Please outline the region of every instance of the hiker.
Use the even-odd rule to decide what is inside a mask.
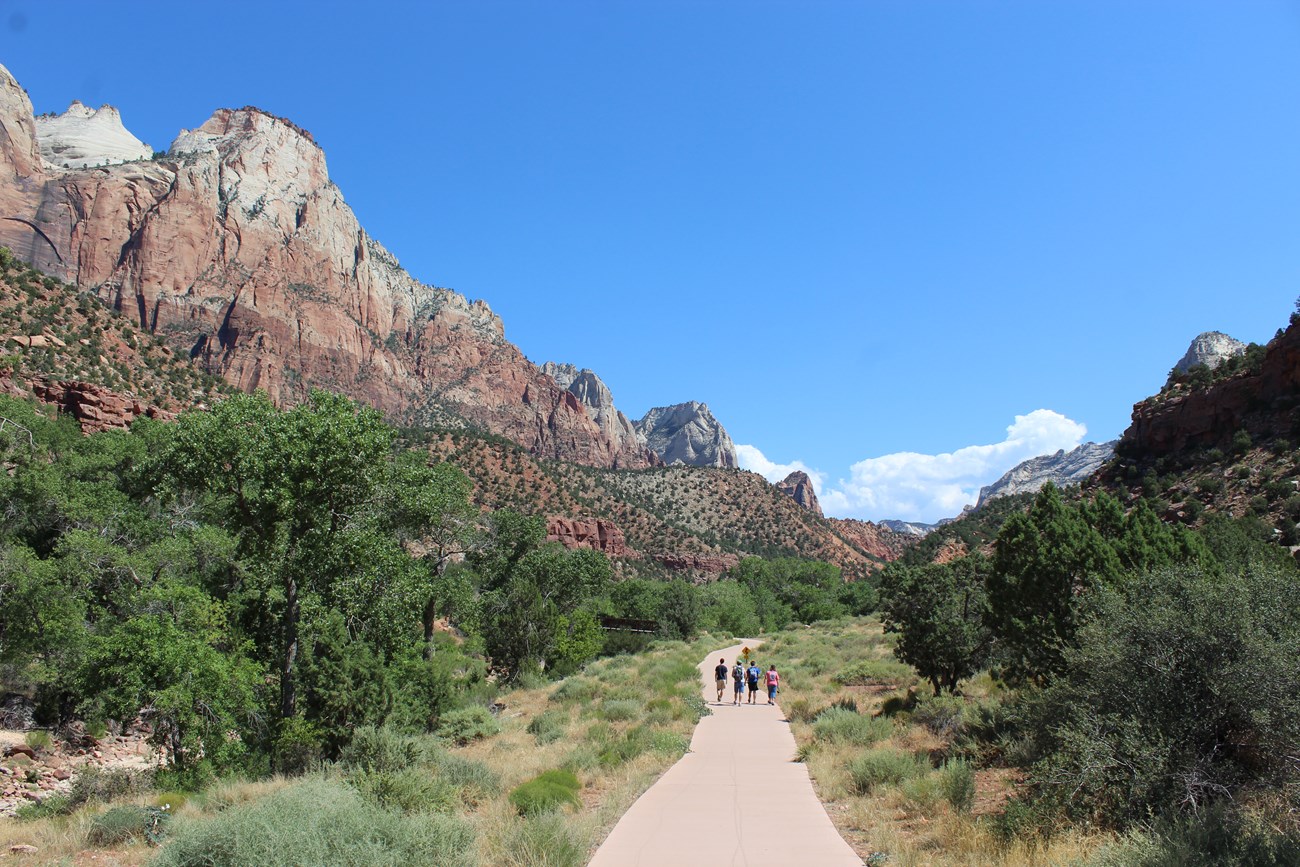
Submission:
[[[769,667],[766,677],[766,681],[768,692],[768,705],[776,704],[774,700],[777,694],[780,677],[774,664]]]
[[[751,661],[750,665],[746,672],[746,676],[748,689],[748,703],[755,703],[757,694],[759,689],[759,682],[762,672],[756,661]]]
[[[725,664],[725,659],[720,658],[718,664],[715,668],[715,675],[717,690],[717,703],[721,703],[727,680],[728,670]]]
[[[733,705],[739,705],[744,696],[746,676],[746,671],[741,661],[738,659],[732,671],[732,676],[734,688],[733,697]]]

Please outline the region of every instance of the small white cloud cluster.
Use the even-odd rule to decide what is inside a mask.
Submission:
[[[753,445],[736,445],[740,467],[758,473],[771,481],[779,481],[794,470],[804,470],[812,480],[824,513],[828,515],[879,520],[887,518],[927,522],[957,515],[964,506],[975,503],[980,488],[996,480],[1009,469],[1030,458],[1078,446],[1086,434],[1086,426],[1052,410],[1042,409],[1016,416],[1003,441],[994,444],[965,446],[950,453],[931,455],[903,452],[862,460],[851,466],[849,479],[839,479],[833,487],[826,488],[826,474],[813,470],[797,460],[785,465],[770,461]]]

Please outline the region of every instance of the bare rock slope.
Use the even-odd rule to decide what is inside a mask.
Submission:
[[[414,280],[382,245],[366,233],[328,175],[324,153],[308,133],[290,122],[251,107],[219,110],[197,128],[180,132],[163,159],[122,162],[97,168],[51,165],[41,157],[42,134],[26,94],[7,70],[0,66],[0,242],[29,264],[96,294],[203,367],[244,390],[263,389],[279,404],[296,403],[314,386],[340,392],[375,406],[396,422],[474,427],[509,438],[540,456],[605,467],[653,465],[647,449],[616,446],[578,398],[530,362],[505,336],[501,321],[485,303]],[[83,153],[80,162],[96,163],[95,154]]]
[[[1059,450],[1053,454],[1036,457],[1018,464],[991,485],[981,488],[976,509],[997,497],[1037,491],[1050,481],[1059,487],[1082,483],[1114,456],[1116,441],[1105,443],[1085,443],[1069,451]]]
[[[693,401],[672,406],[653,408],[635,424],[636,431],[643,436],[650,449],[665,463],[724,468],[737,468],[738,463],[735,447],[730,437],[705,404]]]

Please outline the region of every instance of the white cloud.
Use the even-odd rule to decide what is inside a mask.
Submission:
[[[826,475],[805,465],[802,461],[796,460],[788,464],[779,464],[767,459],[757,447],[750,445],[735,445],[739,465],[742,469],[754,472],[774,483],[784,480],[791,472],[802,471],[808,475],[813,484],[814,490],[820,498]]]
[[[957,515],[965,505],[975,503],[980,487],[991,483],[1014,466],[1030,458],[1078,446],[1087,432],[1085,426],[1053,411],[1042,408],[1016,417],[1004,440],[995,444],[965,446],[949,453],[933,455],[903,452],[858,461],[850,469],[850,476],[827,489],[826,474],[809,469],[800,461],[780,465],[767,459],[755,446],[736,446],[741,467],[755,471],[771,481],[778,481],[794,469],[802,469],[811,476],[824,512],[828,515],[879,520],[887,518],[928,522]]]

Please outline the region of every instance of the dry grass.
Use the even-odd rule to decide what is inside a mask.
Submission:
[[[894,735],[869,747],[817,742],[812,722],[793,718],[791,728],[805,758],[815,788],[837,829],[863,859],[884,852],[890,865],[909,867],[1039,867],[1082,864],[1112,836],[1065,831],[1047,841],[1027,840],[1005,844],[989,827],[988,817],[999,813],[1014,792],[1018,776],[1013,769],[982,769],[975,773],[975,804],[970,814],[956,812],[942,795],[939,770],[896,785],[879,785],[863,796],[855,793],[849,769],[854,760],[871,749],[895,750],[908,755],[941,756],[949,745],[944,739],[900,714]],[[884,635],[878,620],[856,620],[832,631],[824,627],[801,628],[777,635],[764,646],[764,658],[771,657],[782,671],[781,705],[789,710],[799,706],[809,715],[838,701],[852,699],[862,714],[878,714],[889,697],[905,695],[912,686],[922,693],[928,691],[912,677],[845,687],[834,683],[834,675],[861,660],[892,659],[891,637]],[[998,689],[988,678],[977,678],[965,686],[971,700],[986,699]]]

